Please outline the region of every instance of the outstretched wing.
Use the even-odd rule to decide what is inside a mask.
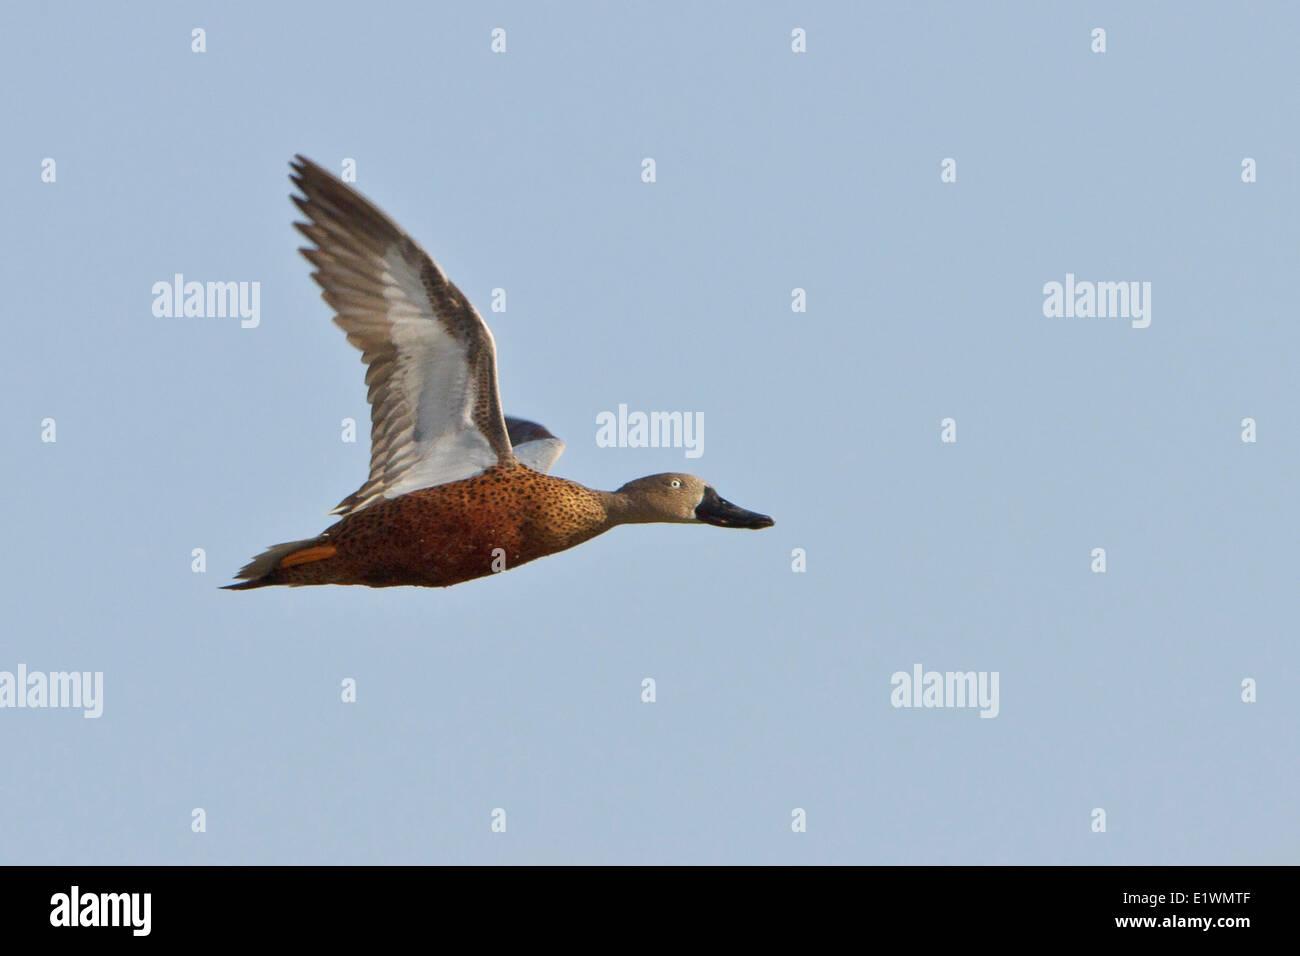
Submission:
[[[516,463],[499,401],[494,340],[480,315],[423,250],[371,202],[314,163],[298,155],[291,179],[304,195],[291,197],[309,221],[294,224],[315,246],[299,250],[317,269],[312,274],[350,343],[362,351],[372,421],[370,474],[366,483],[334,510],[344,516],[378,500],[473,476],[489,467]]]
[[[565,444],[542,425],[506,415],[505,422],[515,456],[520,463],[538,472],[547,473],[564,450]]]

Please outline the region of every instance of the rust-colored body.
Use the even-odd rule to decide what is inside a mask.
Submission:
[[[611,527],[601,492],[517,465],[491,468],[475,477],[420,490],[371,505],[342,519],[316,539],[287,554],[267,576],[235,586],[241,588],[281,585],[449,586],[500,571],[570,548],[599,534]]]

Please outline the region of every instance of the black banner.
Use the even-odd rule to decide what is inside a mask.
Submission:
[[[404,934],[417,923],[491,927],[495,938],[503,926],[517,925],[527,933],[563,920],[638,933],[660,933],[677,923],[705,919],[743,937],[779,921],[802,933],[813,919],[821,931],[844,930],[872,935],[887,928],[928,940],[1015,940],[1131,937],[1145,944],[1203,938],[1228,944],[1258,931],[1283,932],[1282,907],[1290,897],[1294,874],[1282,868],[1211,867],[1197,868],[840,868],[777,873],[734,868],[723,878],[702,868],[680,868],[670,875],[624,868],[585,886],[594,876],[584,867],[570,867],[539,882],[533,873],[409,867],[132,867],[10,867],[0,912],[7,939],[75,937],[82,944],[110,938],[214,941],[277,938],[338,942],[353,937],[370,941]]]

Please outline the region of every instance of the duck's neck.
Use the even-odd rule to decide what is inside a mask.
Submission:
[[[604,528],[608,529],[621,524],[648,523],[656,520],[650,514],[644,503],[620,491],[600,491],[596,493],[600,499],[605,515]]]

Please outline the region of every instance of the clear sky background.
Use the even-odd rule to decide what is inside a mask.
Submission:
[[[0,710],[0,861],[7,863],[1295,863],[1300,856],[1297,613],[1298,109],[1296,4],[349,3],[4,6],[0,20],[4,416],[0,420],[7,473],[0,669],[104,671],[104,712]],[[542,421],[569,444],[554,473],[605,489],[654,471],[689,470],[777,523],[762,533],[673,526],[622,527],[573,551],[449,590],[332,588],[217,590],[266,544],[316,535],[367,474],[364,374],[298,256],[286,162],[298,151],[333,169],[355,158],[359,186],[419,241],[486,316],[496,337],[506,411]],[[1152,322],[1044,318],[1042,286],[1066,276],[1152,282]],[[890,675],[924,668],[1000,672],[1000,714],[892,708]],[[189,279],[261,282],[261,323],[153,316],[151,286],[180,272]],[[704,413],[705,451],[596,447],[596,415],[618,407]],[[339,440],[346,417],[362,422],[356,445]],[[957,444],[939,442],[943,418],[957,419]],[[494,287],[507,289],[508,312],[488,311]],[[490,52],[492,28],[507,30],[507,54]],[[1107,29],[1107,53],[1090,52],[1092,28]],[[958,182],[939,182],[944,158],[957,159]],[[1241,182],[1242,158],[1257,160],[1258,183]],[[807,54],[790,52],[793,28],[807,30]],[[207,53],[190,52],[192,28],[206,29]],[[1107,574],[1090,571],[1094,547],[1107,549]],[[342,679],[357,680],[357,703],[340,702]],[[657,160],[657,183],[641,182],[642,158]],[[57,443],[41,443],[42,419],[57,420]],[[206,549],[207,573],[191,572],[191,549]],[[1258,443],[1241,442],[1244,417],[1257,420]],[[1243,679],[1258,681],[1258,703],[1241,702]],[[644,677],[657,680],[657,703],[640,701]],[[807,313],[791,312],[793,288],[807,290]],[[807,833],[791,832],[792,809],[807,811]],[[57,160],[57,182],[41,182],[43,158]]]

